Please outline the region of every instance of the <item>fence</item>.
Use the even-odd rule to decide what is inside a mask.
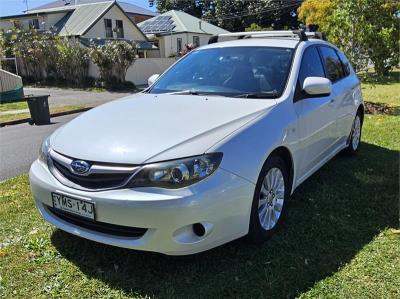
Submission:
[[[0,103],[4,102],[9,101],[17,100],[23,97],[23,88],[22,79],[21,77],[11,73],[2,69],[0,69]]]
[[[146,85],[149,77],[154,74],[160,74],[162,73],[173,64],[177,60],[174,58],[148,58],[146,59],[142,58],[138,58],[134,63],[127,71],[126,80],[132,82],[136,85]],[[90,62],[89,71],[89,76],[96,78],[100,77],[99,76],[99,71],[97,66]]]

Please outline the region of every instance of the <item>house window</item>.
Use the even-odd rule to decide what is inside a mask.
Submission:
[[[177,38],[177,51],[178,53],[181,52],[182,48],[182,38]]]
[[[118,38],[124,38],[124,36],[123,21],[121,20],[116,20],[117,37]]]
[[[199,36],[193,36],[193,45],[196,47],[198,47],[200,44]]]
[[[39,29],[39,20],[37,19],[32,19],[30,20],[29,21],[29,28],[32,29]]]
[[[13,26],[18,29],[22,29],[22,25],[20,21],[18,20],[13,20],[15,21],[11,21],[13,22]]]
[[[105,32],[106,38],[111,38],[113,37],[112,24],[112,20],[110,19],[104,19],[105,28]]]

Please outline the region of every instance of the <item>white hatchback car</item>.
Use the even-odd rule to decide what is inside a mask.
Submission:
[[[213,43],[193,51],[174,64],[145,91],[101,106],[84,113],[57,130],[43,143],[39,157],[31,166],[30,179],[34,200],[42,216],[55,226],[74,235],[115,246],[178,255],[197,253],[246,235],[255,242],[265,241],[279,226],[285,213],[285,205],[293,190],[340,151],[355,153],[359,147],[364,111],[359,80],[343,53],[333,45],[321,39],[310,38],[303,32],[251,32],[220,35],[212,39]]]

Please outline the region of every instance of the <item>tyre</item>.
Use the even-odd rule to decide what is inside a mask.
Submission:
[[[360,145],[362,129],[362,120],[361,113],[358,111],[354,120],[351,132],[349,139],[349,143],[347,148],[345,149],[345,153],[349,155],[355,155],[358,150]]]
[[[271,237],[281,224],[285,214],[285,205],[290,195],[289,178],[287,167],[283,159],[278,156],[271,156],[264,165],[259,176],[256,186],[251,210],[248,239],[255,243],[262,243]]]

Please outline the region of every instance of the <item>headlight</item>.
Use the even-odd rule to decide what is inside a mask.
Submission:
[[[50,137],[47,137],[42,144],[39,152],[39,156],[38,159],[42,162],[46,164],[47,164],[48,155],[50,150]]]
[[[195,183],[211,175],[218,167],[222,159],[222,153],[213,153],[199,156],[164,162],[151,164],[143,166],[139,171],[132,179],[129,184],[130,187],[151,187],[174,188],[181,188]]]

